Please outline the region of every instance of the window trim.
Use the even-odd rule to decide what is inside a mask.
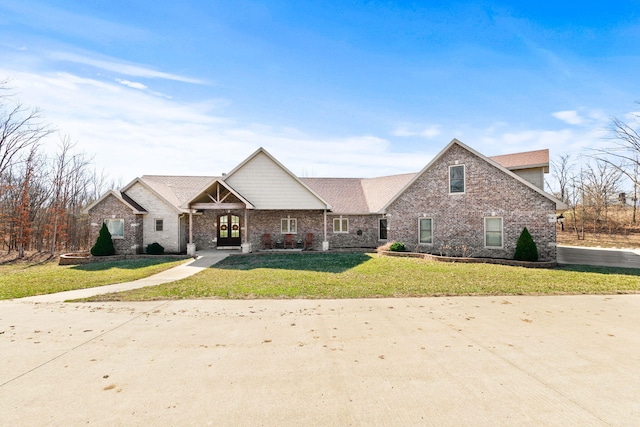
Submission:
[[[284,234],[297,234],[297,219],[295,218],[288,217],[286,218],[281,218],[281,233]],[[285,225],[286,223],[286,227],[285,229]],[[293,223],[293,228],[292,226]]]
[[[484,218],[484,247],[488,249],[504,249],[504,221],[503,217],[497,216],[489,216]],[[487,220],[498,219],[500,220],[500,246],[488,245],[487,238]],[[491,232],[494,233],[496,232]]]
[[[107,226],[111,235],[112,239],[124,239],[125,228],[124,223],[124,218],[105,218],[103,221]],[[113,234],[110,225],[108,224],[112,222],[116,222],[116,221],[121,223],[122,225],[122,235],[115,235]]]
[[[431,217],[419,217],[418,220],[418,241],[420,245],[433,245],[433,218]],[[422,235],[421,231],[422,231],[421,225],[423,220],[427,220],[430,221],[430,241],[426,242],[422,242]]]
[[[154,231],[157,232],[164,232],[164,222],[163,218],[155,218],[154,221]],[[160,223],[160,228],[158,228],[158,223]]]
[[[341,214],[341,216],[333,218],[333,233],[336,234],[348,234],[349,232],[349,221],[348,217],[343,217]],[[342,228],[344,224],[343,221],[346,221],[346,230]],[[336,222],[337,220],[339,224],[338,231],[336,228]]]
[[[464,164],[456,164],[454,165],[450,165],[448,171],[449,172],[448,176],[449,194],[452,195],[458,195],[465,194],[466,192],[466,165]],[[451,172],[453,168],[457,168],[458,167],[462,167],[463,174],[462,179],[462,183],[463,187],[461,191],[452,192],[451,179]]]
[[[378,240],[380,241],[384,241],[388,240],[388,221],[386,217],[382,218],[378,218]],[[381,233],[383,228],[381,224],[382,221],[385,221],[384,232],[385,230],[385,236],[386,237],[382,238]]]

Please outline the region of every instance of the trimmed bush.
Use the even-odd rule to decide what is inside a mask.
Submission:
[[[90,251],[93,256],[110,256],[115,254],[115,250],[112,239],[111,235],[105,223],[103,223],[98,236],[96,242]]]
[[[160,255],[164,254],[164,247],[155,241],[154,243],[149,244],[146,249],[146,253],[152,255]]]
[[[389,250],[392,251],[398,252],[402,252],[406,251],[406,249],[405,245],[401,242],[395,242],[390,245]]]
[[[525,227],[522,232],[517,242],[514,257],[515,260],[524,261],[530,261],[534,262],[538,260],[538,254],[537,247],[534,241],[527,228]]]

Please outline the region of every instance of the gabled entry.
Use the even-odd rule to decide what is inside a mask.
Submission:
[[[240,217],[232,214],[226,214],[218,217],[217,247],[240,246],[241,244],[241,238],[240,229],[241,231]]]

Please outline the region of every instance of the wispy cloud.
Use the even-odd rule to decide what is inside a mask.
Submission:
[[[319,138],[294,128],[280,128],[259,124],[239,122],[224,116],[224,108],[229,101],[215,99],[191,103],[154,96],[133,81],[105,81],[77,76],[70,73],[59,73],[48,75],[4,70],[0,67],[0,74],[13,75],[11,84],[25,104],[39,107],[51,123],[78,143],[78,148],[94,156],[95,166],[107,171],[112,177],[126,182],[138,175],[151,174],[218,175],[231,169],[261,145],[266,148],[296,174],[319,176],[348,176],[369,177],[421,170],[434,153],[418,152],[395,152],[387,139],[369,135]]]
[[[429,139],[437,137],[441,135],[441,130],[439,125],[420,126],[420,125],[403,124],[397,127],[393,132],[393,136],[404,137],[421,137]]]
[[[552,113],[552,116],[560,120],[572,125],[579,125],[584,123],[585,119],[579,115],[576,110],[567,110],[565,111],[560,111]]]
[[[141,83],[128,81],[129,80],[117,79],[116,80],[117,82],[123,85],[136,89],[142,90],[146,90],[148,87],[145,85]]]
[[[141,66],[136,64],[132,64],[110,58],[104,59],[99,59],[94,57],[67,52],[52,52],[49,56],[50,60],[61,61],[87,65],[103,70],[131,76],[155,79],[163,79],[195,84],[206,84],[203,80],[155,70]]]

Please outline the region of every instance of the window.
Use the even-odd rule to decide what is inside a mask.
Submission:
[[[431,218],[419,218],[419,244],[433,244],[432,220]]]
[[[379,240],[387,240],[387,219],[385,218],[380,218],[379,221]]]
[[[107,226],[112,238],[120,239],[124,237],[124,219],[105,219],[104,222]]]
[[[281,232],[284,234],[296,234],[297,232],[297,220],[294,218],[285,218],[281,220]]]
[[[465,167],[466,166],[462,165],[449,166],[449,193],[454,194],[465,193]]]
[[[503,244],[503,219],[499,217],[486,217],[485,220],[485,246],[493,248],[502,248]]]
[[[348,233],[348,219],[341,216],[338,218],[334,218],[333,221],[333,227],[334,233]]]
[[[163,231],[163,219],[155,219],[155,230],[156,232],[161,231]]]

